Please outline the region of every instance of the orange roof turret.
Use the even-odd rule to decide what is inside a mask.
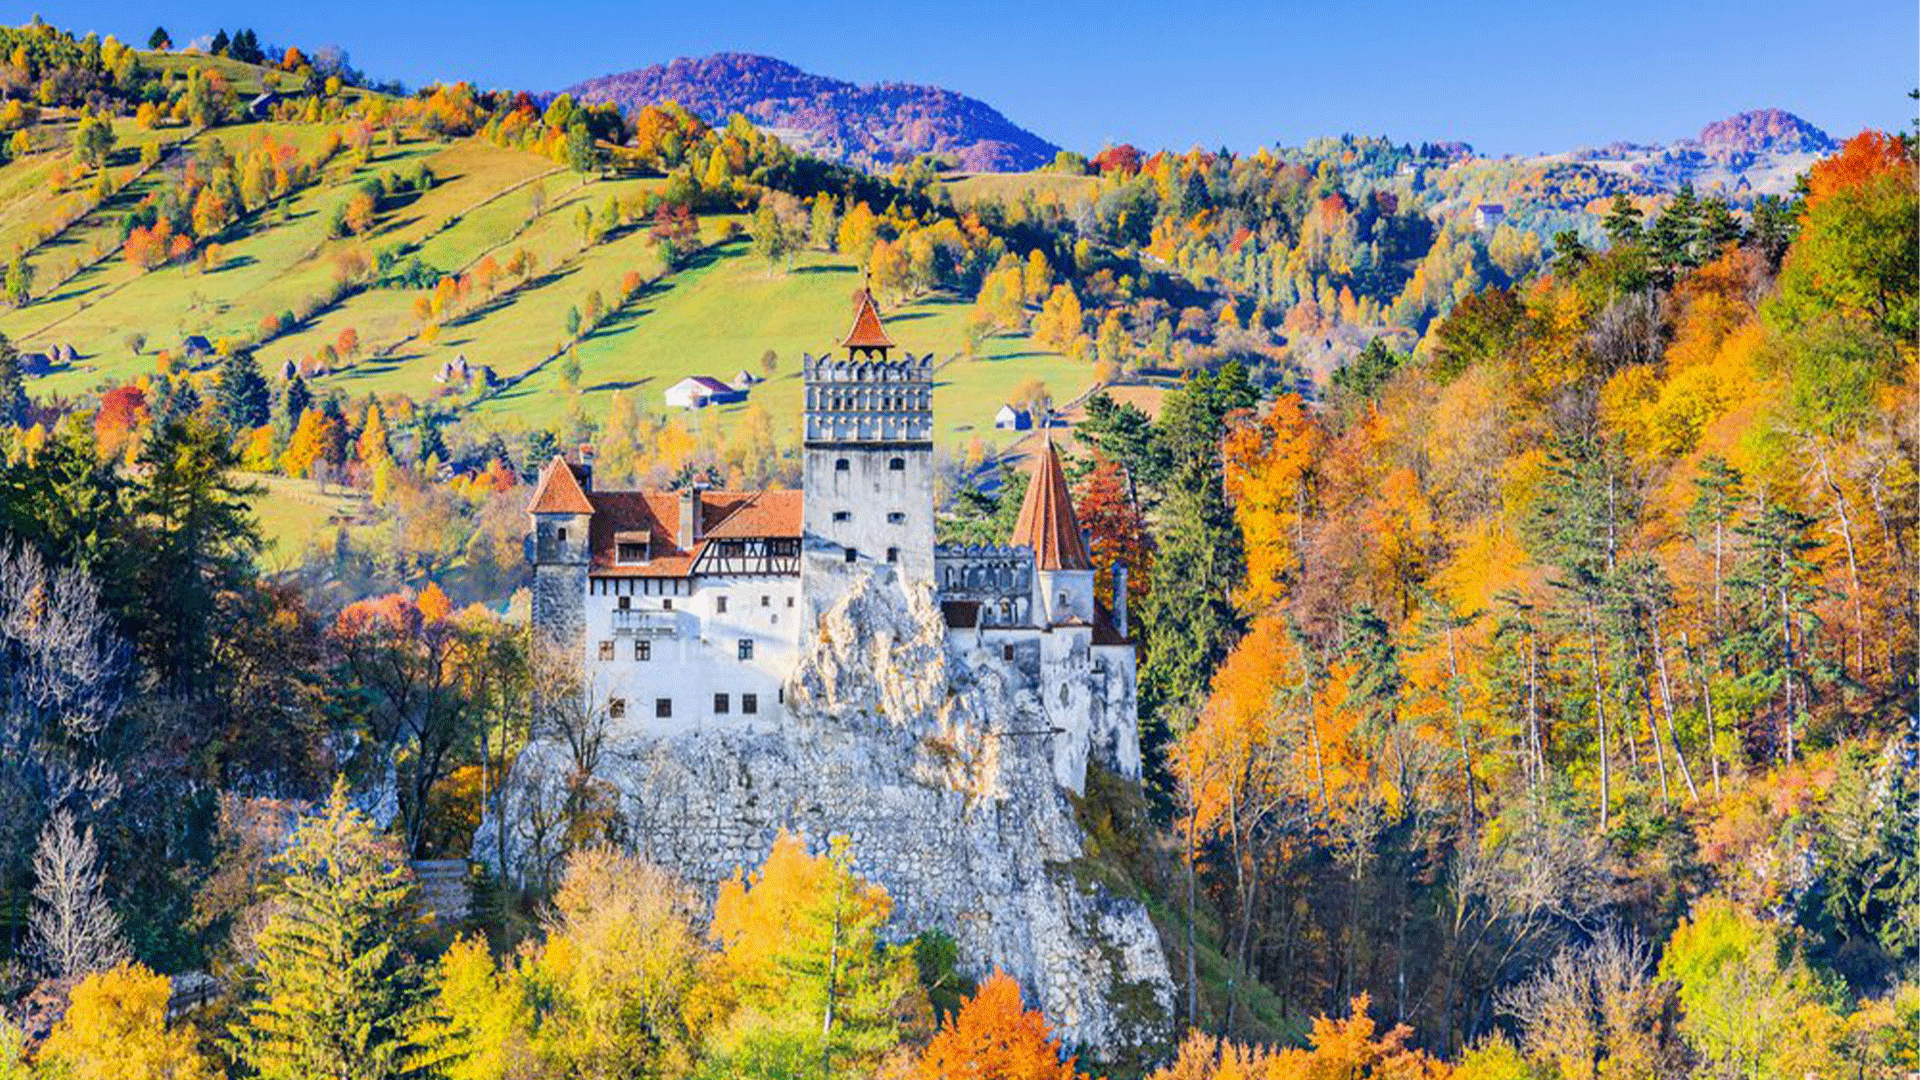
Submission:
[[[841,345],[850,349],[890,349],[894,344],[884,330],[870,290],[862,289],[859,295],[853,325]]]
[[[573,467],[563,456],[556,456],[543,472],[528,510],[529,513],[582,514],[594,514],[594,508]]]
[[[1012,545],[1029,547],[1034,552],[1036,570],[1092,570],[1093,565],[1079,530],[1062,467],[1050,437],[1045,437],[1030,480],[1011,541]]]

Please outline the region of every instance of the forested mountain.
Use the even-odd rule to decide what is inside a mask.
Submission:
[[[616,104],[627,110],[674,101],[711,123],[720,124],[735,112],[776,133],[797,148],[826,158],[869,167],[883,167],[924,154],[944,155],[969,172],[1023,171],[1046,163],[1059,148],[1016,125],[981,101],[939,87],[900,83],[860,85],[809,73],[772,57],[725,53],[703,58],[687,58],[583,81],[567,91],[584,102]]]

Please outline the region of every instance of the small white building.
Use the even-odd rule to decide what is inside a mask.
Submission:
[[[1474,221],[1476,229],[1483,231],[1490,231],[1503,222],[1506,215],[1504,204],[1492,203],[1483,203],[1475,207],[1474,214]]]
[[[737,388],[710,376],[698,375],[685,378],[667,389],[663,396],[669,406],[685,409],[698,409],[712,405],[727,404],[745,401],[748,393],[745,388]]]
[[[1017,408],[1010,403],[1002,405],[995,415],[993,423],[994,428],[1000,430],[1029,430],[1032,426],[1032,416],[1029,410]]]

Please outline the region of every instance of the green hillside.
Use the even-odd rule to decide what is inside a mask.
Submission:
[[[277,147],[308,157],[353,131],[351,123],[286,119],[152,129],[118,118],[107,174],[123,187],[89,210],[92,173],[76,166],[70,148],[75,115],[50,109],[31,130],[32,149],[0,166],[0,252],[20,253],[33,281],[30,301],[0,313],[0,330],[27,353],[72,346],[79,358],[29,381],[29,392],[85,398],[184,361],[180,345],[190,336],[251,351],[274,379],[288,361],[311,368],[347,332],[359,348],[308,377],[314,391],[432,400],[469,419],[476,431],[522,432],[557,426],[570,416],[600,417],[615,392],[637,394],[647,411],[666,410],[660,393],[685,375],[760,372],[764,353],[776,355],[776,376],[754,390],[753,401],[698,418],[709,433],[756,407],[786,436],[797,429],[799,355],[833,348],[860,268],[853,258],[807,247],[772,269],[739,238],[749,223],[728,208],[705,208],[698,218],[700,250],[670,273],[645,222],[628,221],[590,238],[580,216],[658,196],[668,181],[659,175],[582,173],[542,155],[473,137],[439,138],[408,132],[375,139],[365,153],[335,152],[310,183],[244,215],[213,246],[216,255],[143,269],[120,252],[130,215],[214,145],[231,156]],[[958,445],[989,426],[994,409],[1035,378],[1064,402],[1092,385],[1093,365],[1039,348],[1022,333],[988,338],[976,359],[965,359],[968,300],[933,292],[893,304],[888,318],[903,349],[936,354],[942,364],[937,401],[942,441]],[[498,268],[520,254],[532,267],[428,323],[415,310],[432,289],[344,281],[357,261],[373,262],[386,252],[397,265],[416,259],[435,275],[466,275],[490,260]],[[174,78],[196,70],[217,70],[242,94],[290,78],[224,58],[140,54]],[[366,185],[399,181],[403,191],[382,197],[369,228],[357,235],[337,236],[334,219]],[[449,390],[434,375],[457,355],[498,375],[498,388]],[[587,310],[595,292],[609,311],[601,323],[570,343],[567,312]],[[960,180],[959,200],[1000,192],[992,176]],[[569,344],[582,372],[576,390],[562,376]],[[141,150],[151,142],[165,151],[158,164],[142,167]],[[629,274],[646,283],[622,306],[618,299]],[[432,178],[423,192],[403,188],[423,168]]]

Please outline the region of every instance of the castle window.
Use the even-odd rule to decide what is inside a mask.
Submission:
[[[760,594],[760,606],[766,608],[770,606],[770,596],[766,594]]]
[[[663,611],[670,611],[674,610],[673,600],[669,597],[663,598]]]
[[[635,640],[634,645],[634,661],[651,661],[651,642],[646,640]]]
[[[626,716],[626,701],[622,698],[614,698],[609,700],[608,711],[609,718],[620,719]]]
[[[788,596],[786,599],[786,607],[790,609],[795,606],[795,602],[794,597]]]
[[[1063,683],[1060,689],[1059,698],[1061,706],[1067,705],[1069,701],[1069,687]]]
[[[617,602],[617,606],[618,610],[625,611],[630,609],[631,605],[631,597],[624,595],[618,597]]]
[[[888,547],[886,555],[886,561],[890,564],[897,564],[900,550],[896,547]]]
[[[750,638],[743,638],[738,640],[737,646],[738,656],[739,660],[749,660],[753,659],[754,653],[754,641]]]
[[[665,697],[655,699],[655,717],[663,719],[672,718],[672,699]]]
[[[895,511],[888,513],[887,519],[890,524],[902,524],[906,521],[904,512]]]
[[[832,520],[837,523],[850,521],[851,515],[850,511],[835,511],[832,516]]]
[[[599,642],[598,651],[598,658],[603,661],[610,661],[614,659],[614,643],[609,640]]]
[[[1014,660],[1014,647],[1010,644],[1003,644],[1002,651],[1002,657],[1003,661],[1010,662]]]
[[[568,530],[564,527],[560,527],[556,529],[556,540],[560,543],[565,543],[568,538]]]
[[[844,550],[844,561],[849,564],[857,562],[858,557],[858,552],[856,548],[849,547]]]
[[[889,471],[905,471],[906,465],[904,458],[895,456],[889,460]]]
[[[638,543],[630,543],[624,542],[617,545],[617,561],[623,563],[636,563],[646,561],[646,545]]]
[[[1011,600],[1002,599],[999,604],[1000,617],[1004,620],[1011,621],[1012,611]]]
[[[713,710],[716,715],[727,715],[730,711],[730,695],[726,693],[715,693],[713,700]]]
[[[716,612],[723,614],[728,611],[728,596],[721,595],[716,598]]]
[[[850,459],[840,458],[835,461],[835,472],[846,472],[850,471]]]
[[[753,715],[757,714],[757,694],[751,693],[743,693],[741,699],[741,713],[748,715]]]

